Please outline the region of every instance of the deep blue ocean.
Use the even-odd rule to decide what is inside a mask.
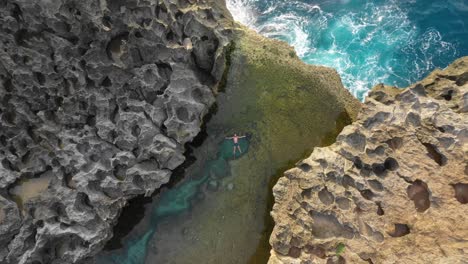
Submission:
[[[340,74],[344,84],[356,97],[363,100],[370,88],[379,83],[403,87],[421,79],[437,67],[444,68],[457,58],[468,55],[468,0],[262,0],[227,0],[228,7],[236,20],[252,28],[266,36],[286,41],[293,46],[301,59],[307,63],[334,67]]]

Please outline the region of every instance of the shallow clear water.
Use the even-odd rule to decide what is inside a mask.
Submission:
[[[370,88],[379,83],[404,87],[422,78],[436,67],[445,67],[458,57],[468,55],[468,1],[463,0],[297,0],[227,0],[228,7],[235,19],[256,30],[266,36],[284,40],[294,46],[301,59],[307,63],[334,67],[340,74],[344,84],[356,97],[363,100]]]
[[[322,89],[321,82],[316,81],[317,75],[307,76],[301,71],[292,70],[288,73],[283,64],[292,59],[288,51],[280,52],[276,46],[258,48],[258,42],[241,41],[232,53],[229,73],[225,87],[217,96],[217,108],[205,124],[204,141],[196,140],[195,146],[190,146],[189,157],[190,162],[183,165],[183,169],[174,173],[169,186],[165,186],[153,199],[139,199],[133,200],[120,219],[115,233],[116,237],[94,261],[99,264],[127,264],[160,263],[189,264],[196,263],[211,264],[266,263],[269,256],[270,247],[268,241],[273,225],[269,212],[273,204],[272,186],[279,175],[310,153],[314,147],[330,143],[343,126],[350,122],[350,118],[336,100]],[[232,156],[232,142],[224,138],[234,133],[249,135],[240,142],[242,155]],[[246,51],[254,55],[245,57]],[[256,64],[257,59],[264,63]],[[252,46],[259,49],[253,51]]]
[[[212,192],[216,191],[221,188],[232,190],[234,187],[233,183],[222,186],[223,178],[230,176],[230,162],[241,157],[247,153],[249,148],[249,140],[247,136],[239,140],[239,146],[240,150],[233,151],[234,144],[232,140],[220,138],[214,140],[212,144],[205,144],[206,150],[213,151],[213,154],[200,158],[188,175],[183,175],[187,177],[174,187],[163,191],[154,203],[147,209],[150,214],[147,218],[147,222],[142,229],[142,232],[138,232],[124,241],[123,249],[112,253],[99,256],[96,262],[102,264],[106,263],[123,264],[134,264],[145,263],[147,256],[152,254],[148,250],[155,249],[155,244],[149,249],[149,245],[155,233],[162,234],[167,230],[161,230],[160,226],[167,226],[167,220],[173,224],[181,214],[185,221],[188,215],[182,215],[192,208],[194,202],[200,199],[204,199],[206,195],[212,196]],[[169,252],[179,252],[176,250],[165,250],[163,252],[159,249],[158,255],[161,256]],[[170,243],[171,239],[163,239],[166,245],[172,247],[175,245]],[[157,263],[168,263],[168,259],[163,259],[164,260]],[[182,223],[175,228],[182,230]],[[182,231],[178,235],[184,235]]]

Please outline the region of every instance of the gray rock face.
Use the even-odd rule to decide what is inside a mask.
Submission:
[[[229,32],[223,29],[217,21],[223,18],[223,13],[201,1],[171,0],[114,0],[110,1],[72,0],[7,0],[0,3],[0,263],[74,263],[84,261],[102,248],[112,235],[112,228],[127,200],[141,194],[149,195],[169,180],[172,170],[184,161],[184,144],[190,141],[198,134],[203,117],[214,102],[214,91],[224,71]]]

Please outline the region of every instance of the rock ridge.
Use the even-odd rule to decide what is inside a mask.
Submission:
[[[276,225],[270,239],[272,247],[269,263],[465,263],[468,255],[468,217],[466,213],[468,200],[468,57],[463,57],[443,70],[436,70],[423,80],[403,90],[382,85],[375,87],[369,95],[356,121],[343,130],[333,145],[315,149],[310,157],[298,163],[296,168],[287,171],[274,188],[275,203],[272,213]]]
[[[150,195],[162,185],[168,182],[172,171],[184,161],[184,145],[199,133],[203,118],[215,101],[214,95],[225,70],[225,56],[231,32],[221,24],[225,18],[224,10],[206,1],[179,0],[121,1],[62,0],[44,1],[8,0],[0,2],[0,263],[31,263],[38,264],[83,262],[98,252],[112,236],[112,228],[127,200],[139,195]]]

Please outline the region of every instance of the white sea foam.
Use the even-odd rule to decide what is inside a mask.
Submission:
[[[255,29],[257,20],[257,15],[255,9],[253,9],[253,2],[255,2],[255,0],[228,0],[226,3],[227,7],[235,20],[245,25]]]
[[[329,66],[335,68],[340,74],[345,86],[358,98],[363,99],[371,87],[378,83],[386,83],[391,85],[404,86],[420,78],[435,67],[435,60],[442,56],[455,56],[457,51],[456,46],[443,40],[441,35],[436,29],[429,29],[423,32],[409,19],[407,11],[401,8],[401,1],[391,0],[378,4],[373,1],[368,1],[359,9],[350,10],[346,8],[339,9],[334,13],[326,13],[319,5],[307,3],[302,0],[289,1],[285,0],[270,1],[260,0],[228,0],[228,6],[235,19],[253,28],[265,36],[282,39],[290,43],[302,59],[308,63]],[[347,0],[331,0],[332,4],[352,4]],[[455,0],[450,0],[456,5],[463,8],[464,4]],[[441,8],[432,5],[431,8]]]

